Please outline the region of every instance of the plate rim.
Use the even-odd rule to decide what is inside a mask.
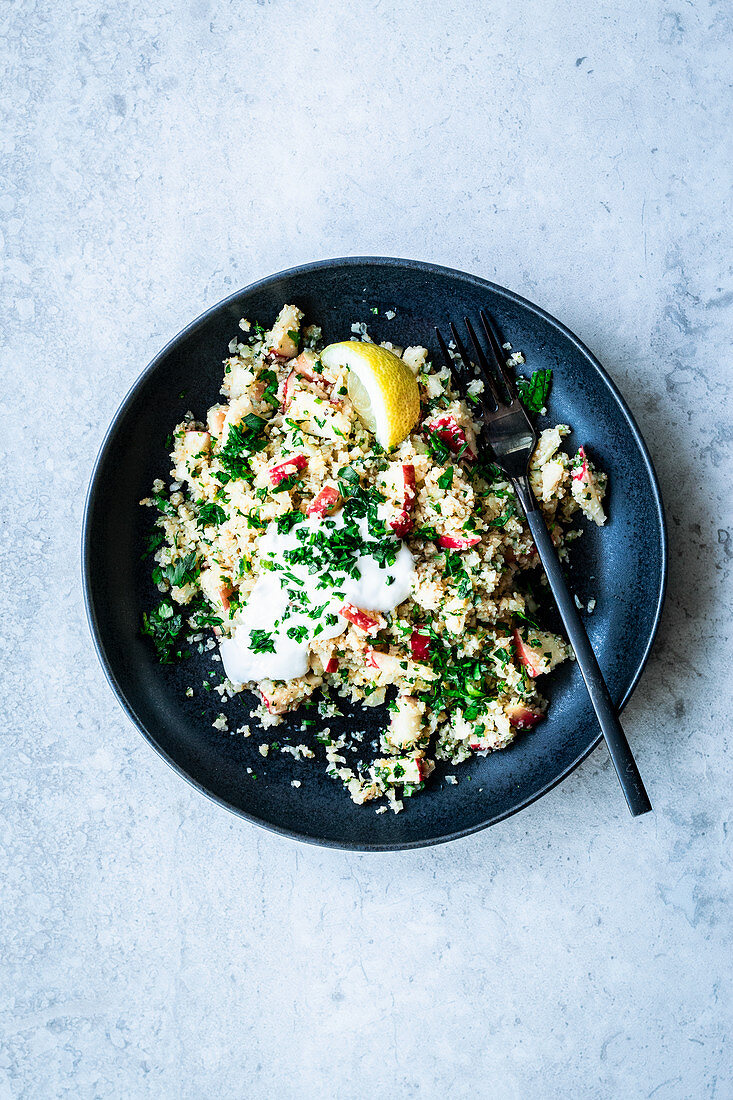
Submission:
[[[478,275],[445,266],[408,258],[373,256],[349,256],[323,259],[287,268],[263,277],[236,290],[211,306],[179,330],[155,355],[128,388],[105,432],[93,464],[85,499],[81,533],[82,589],[87,620],[95,652],[118,703],[145,740],[169,766],[199,792],[237,817],[292,840],[345,851],[374,852],[413,850],[454,841],[486,829],[520,812],[560,784],[596,749],[602,740],[601,732],[559,775],[510,809],[475,825],[467,826],[441,836],[400,842],[352,843],[321,838],[273,823],[232,805],[186,772],[158,743],[137,714],[117,678],[102,644],[96,611],[91,594],[91,515],[96,503],[97,485],[103,464],[129,406],[141,385],[176,346],[191,335],[213,314],[245,295],[283,278],[298,276],[334,267],[383,266],[406,268],[468,280],[480,289],[486,289],[526,309],[547,323],[572,344],[591,365],[625,416],[649,477],[660,540],[661,573],[653,622],[645,648],[634,675],[619,703],[620,714],[635,690],[648,661],[658,632],[666,598],[669,564],[668,534],[660,485],[650,453],[634,417],[618,387],[592,351],[565,325],[541,307],[513,291]]]

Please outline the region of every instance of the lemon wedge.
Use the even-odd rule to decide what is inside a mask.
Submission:
[[[407,437],[419,419],[420,403],[418,383],[410,368],[394,353],[375,344],[353,341],[330,344],[319,354],[320,361],[329,369],[348,368],[347,390],[354,408],[367,429],[374,433],[379,444],[386,451],[391,450]]]

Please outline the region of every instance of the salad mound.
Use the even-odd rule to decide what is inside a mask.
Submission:
[[[532,586],[541,580],[538,557],[510,482],[477,443],[481,426],[473,409],[483,383],[472,381],[465,401],[452,391],[449,369],[431,364],[426,348],[379,345],[391,355],[362,354],[372,342],[364,325],[354,325],[354,353],[321,355],[321,330],[293,304],[285,305],[269,330],[243,319],[225,361],[221,397],[201,421],[191,412],[173,429],[170,480],[157,480],[144,504],[157,512],[148,547],[160,600],[144,617],[143,628],[163,663],[179,659],[191,645],[210,651],[225,673],[217,689],[223,701],[253,691],[258,701],[252,717],[265,732],[319,694],[321,715],[338,714],[341,699],[372,708],[386,703],[387,717],[376,741],[361,731],[335,738],[326,727],[315,736],[325,747],[327,769],[358,804],[385,799],[378,808],[402,809],[403,799],[422,790],[438,760],[457,763],[504,747],[541,721],[548,707],[537,681],[573,654],[565,640],[539,626]],[[582,445],[572,455],[563,449],[571,428],[561,424],[542,430],[530,466],[531,483],[561,557],[581,531],[572,525],[581,515],[603,525],[606,476],[596,470]],[[391,359],[399,362],[401,392],[415,392],[414,411],[386,434],[391,450],[379,445],[357,396],[369,388],[371,407],[381,402],[379,386],[389,388]],[[550,383],[549,370],[518,380],[521,397],[532,413],[543,411]],[[286,752],[298,759],[320,752],[317,743],[293,744],[291,734],[260,746],[261,753]],[[351,389],[348,363],[379,364],[376,380],[362,373]],[[515,367],[524,361],[517,352],[507,360]],[[216,728],[229,728],[223,713]]]

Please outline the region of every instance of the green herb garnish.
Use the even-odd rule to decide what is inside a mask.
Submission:
[[[220,505],[213,503],[204,503],[199,509],[196,522],[199,528],[203,528],[209,526],[217,526],[225,522],[227,518],[225,510]]]
[[[522,377],[517,377],[517,388],[521,402],[529,412],[537,414],[545,407],[552,379],[552,370],[548,368],[535,371],[529,379]]]
[[[256,653],[275,653],[275,641],[269,631],[255,629],[251,631],[249,648]]]
[[[174,587],[180,587],[195,582],[200,572],[196,551],[192,551],[172,564],[161,567],[162,577]]]
[[[151,638],[154,644],[158,658],[161,663],[171,663],[175,657],[182,656],[181,650],[177,648],[180,637],[184,629],[184,619],[180,613],[176,613],[170,601],[162,600],[158,606],[143,616],[142,634]]]

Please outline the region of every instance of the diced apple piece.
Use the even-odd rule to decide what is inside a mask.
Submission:
[[[211,443],[211,434],[207,431],[191,429],[186,429],[184,434],[183,447],[187,454],[194,456],[208,449]]]
[[[396,487],[398,505],[399,509],[394,517],[388,520],[388,524],[398,537],[404,537],[414,528],[414,520],[410,514],[414,506],[416,498],[416,482],[414,464],[403,464],[396,476]]]
[[[330,485],[325,485],[307,507],[306,512],[307,516],[325,516],[333,513],[338,507],[341,501],[341,496],[337,489]]]
[[[225,418],[227,414],[227,406],[219,405],[209,409],[207,421],[210,432],[213,437],[220,439],[222,435]]]
[[[541,498],[543,502],[549,502],[555,493],[562,479],[565,468],[558,460],[552,459],[545,464],[542,468],[541,477]]]
[[[379,679],[381,683],[386,684],[395,683],[405,675],[406,658],[403,656],[372,648],[367,648],[365,656],[366,667],[378,670],[380,674]]]
[[[292,366],[299,376],[306,380],[329,389],[333,386],[333,383],[323,375],[322,371],[317,370],[318,356],[314,351],[307,349],[299,354],[293,361]]]
[[[287,413],[288,421],[293,421],[303,430],[315,436],[335,442],[343,441],[350,431],[351,422],[348,416],[325,397],[321,396],[311,388],[296,388],[291,398]]]
[[[513,635],[518,661],[526,668],[529,675],[535,677],[545,674],[566,658],[567,654],[565,644],[557,636],[551,633],[530,628],[528,641],[524,641],[519,630],[514,628]]]
[[[580,446],[572,472],[571,489],[572,495],[579,505],[582,512],[598,526],[603,526],[606,521],[606,515],[601,501],[602,491],[598,483],[597,477],[591,468],[585,453],[584,447]]]
[[[287,411],[291,403],[297,382],[297,374],[295,370],[291,370],[286,377],[283,383],[280,398],[280,407],[283,412]]]
[[[220,444],[226,444],[229,435],[229,431],[232,426],[241,424],[245,417],[254,412],[254,405],[251,397],[248,393],[231,401],[225,415],[221,431]]]
[[[434,764],[418,752],[411,754],[377,759],[370,770],[375,777],[390,785],[419,784],[433,771]]]
[[[404,538],[414,529],[414,521],[412,517],[409,513],[403,510],[394,517],[388,521],[388,524],[398,538]]]
[[[531,470],[538,470],[553,457],[561,445],[562,437],[568,434],[569,428],[565,425],[560,425],[543,430],[540,434],[537,445],[531,457],[530,466]]]
[[[289,456],[286,461],[269,468],[268,473],[270,481],[273,486],[279,485],[285,479],[307,468],[308,462],[307,457],[301,454],[296,454]]]
[[[454,415],[446,414],[428,422],[426,426],[427,430],[437,436],[454,455],[459,455],[469,461],[475,461],[476,455],[475,436],[470,426],[459,424]]]
[[[421,632],[416,628],[412,633],[410,639],[411,652],[414,659],[419,661],[428,660],[430,656],[430,639],[429,635]]]
[[[236,357],[226,361],[226,370],[222,386],[223,393],[228,396],[230,400],[236,399],[245,395],[252,390],[254,376],[253,375],[251,362],[243,362],[240,358]]]
[[[391,713],[389,729],[384,733],[384,739],[389,747],[398,751],[403,751],[414,747],[420,742],[423,731],[423,718],[425,710],[425,704],[412,696],[401,695],[397,697],[396,702],[397,710]]]
[[[229,611],[231,597],[234,593],[234,589],[230,582],[222,576],[218,568],[212,566],[203,570],[200,575],[199,580],[202,591],[209,602],[217,611],[224,615]]]
[[[413,509],[416,497],[416,486],[415,467],[411,464],[402,464],[401,469],[402,506],[407,512]]]
[[[345,604],[340,610],[339,614],[361,630],[369,635],[373,635],[377,633],[383,623],[381,616],[370,613],[358,608],[351,604]]]
[[[523,641],[519,630],[515,628],[513,631],[513,636],[518,660],[527,670],[530,676],[535,677],[540,674],[539,669],[542,662],[541,655]]]
[[[480,536],[476,534],[470,534],[465,536],[457,535],[443,535],[438,537],[438,545],[443,548],[462,551],[477,545],[481,542]]]
[[[506,713],[512,725],[519,729],[531,729],[541,721],[544,717],[543,712],[535,708],[530,707],[524,704],[511,704],[507,709]]]
[[[295,305],[284,305],[271,330],[265,335],[264,346],[273,354],[281,358],[290,359],[298,354],[298,342],[289,334],[294,333],[299,336],[301,318],[304,314]]]

